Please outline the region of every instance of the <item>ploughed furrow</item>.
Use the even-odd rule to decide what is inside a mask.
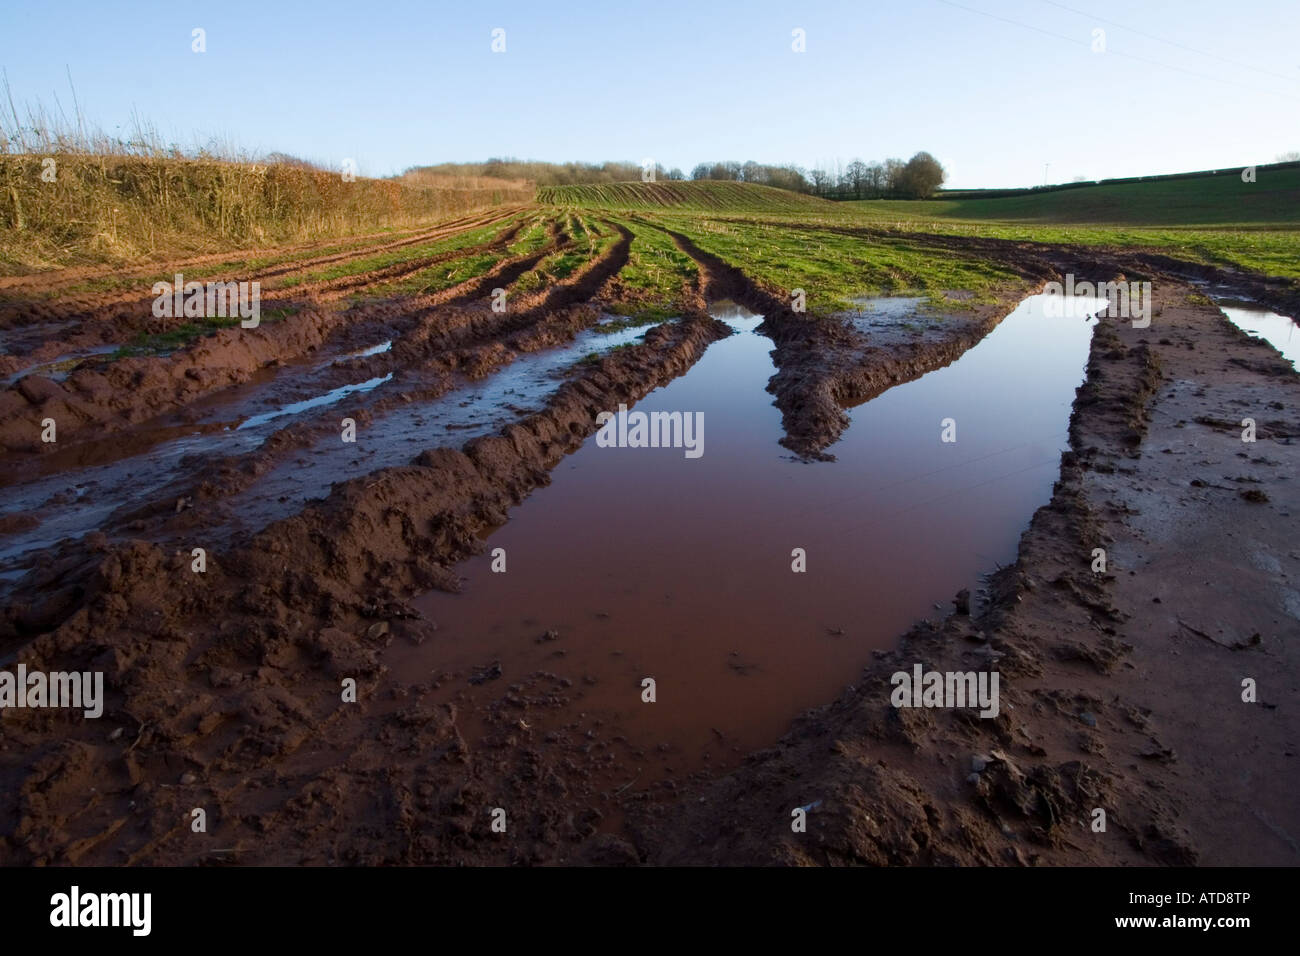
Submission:
[[[480,429],[495,416],[457,411],[456,394],[466,393],[475,409],[500,405],[507,410],[494,418],[512,418],[519,403],[532,404],[559,385],[555,377],[612,338],[592,330],[600,312],[583,298],[587,289],[598,288],[611,269],[617,269],[624,251],[616,245],[557,289],[520,298],[506,313],[495,313],[486,303],[449,305],[433,313],[429,326],[395,340],[389,349],[342,363],[351,380],[383,384],[349,398],[348,413],[364,424],[369,442],[365,467],[406,460],[413,452],[402,450],[419,434],[429,434],[429,429]],[[257,528],[259,519],[284,511],[283,485],[291,483],[295,492],[323,490],[316,475],[336,476],[351,469],[349,451],[338,442],[338,413],[323,408],[318,415],[299,415],[255,449],[215,461],[206,470],[172,484],[156,497],[163,512],[172,501],[183,497],[201,508],[227,498],[239,512],[218,511],[212,523]],[[490,386],[493,376],[527,355],[530,361],[499,387]],[[545,248],[507,270],[515,273],[547,254]],[[297,455],[298,468],[291,473],[278,463]],[[507,281],[506,270],[494,277],[493,283]],[[571,301],[575,304],[553,309],[551,303]],[[620,337],[630,339],[636,330],[627,330]]]
[[[214,317],[155,316],[153,307],[157,297],[148,283],[130,292],[100,296],[93,302],[70,298],[47,303],[18,303],[0,308],[0,312],[24,317],[21,323],[0,323],[0,374],[14,374],[69,355],[110,345],[124,345],[143,335],[163,335],[200,323],[210,324]],[[344,293],[415,272],[442,261],[507,246],[519,229],[509,224],[502,233],[484,242],[399,261],[349,275],[305,281],[279,288],[260,289],[259,300],[269,322],[278,315],[303,306],[324,303]],[[430,244],[517,218],[499,215],[418,238],[418,244]],[[257,274],[205,279],[228,286],[227,296],[234,293],[229,283],[260,281]],[[344,255],[346,261],[363,262],[377,254],[377,250],[367,249]],[[228,301],[225,313],[233,323],[234,303]],[[310,276],[313,270],[296,268],[292,271]],[[185,281],[200,281],[200,277],[191,275]]]
[[[421,325],[394,345],[394,354],[385,361],[406,365],[420,362],[430,356],[473,345],[532,327],[548,319],[568,321],[567,311],[589,302],[627,262],[632,233],[619,226],[619,238],[599,255],[587,261],[571,275],[539,291],[514,297],[507,294],[502,310],[426,308],[420,310]],[[572,239],[564,235],[553,247],[514,263],[494,276],[479,281],[471,297],[479,298],[506,280],[514,282],[535,271],[542,260],[574,246]],[[436,305],[466,305],[471,299],[458,297],[454,301],[444,300]],[[591,324],[597,318],[594,310],[586,308],[583,324]]]
[[[555,232],[542,249],[508,259],[486,274],[420,299],[422,310],[413,313],[403,301],[355,307],[347,312],[299,315],[271,328],[282,333],[308,322],[329,321],[327,331],[293,339],[294,350],[247,347],[267,336],[263,330],[226,329],[170,356],[120,360],[107,369],[119,401],[86,410],[82,420],[68,416],[56,397],[47,400],[35,409],[20,415],[11,452],[39,453],[32,468],[11,467],[0,473],[0,486],[11,484],[23,473],[47,474],[92,464],[98,465],[131,456],[184,433],[229,428],[270,408],[306,401],[352,382],[372,379],[399,370],[429,350],[400,348],[395,355],[392,347],[419,331],[420,322],[447,311],[462,318],[462,325],[481,317],[480,310],[464,313],[457,308],[484,297],[491,288],[508,283],[560,246]],[[53,448],[24,443],[27,418],[63,415],[59,441]],[[34,393],[38,377],[20,385],[16,391],[25,396]],[[206,383],[190,374],[190,368],[203,368],[208,376]],[[483,337],[461,332],[461,345]],[[232,354],[226,345],[245,347]],[[0,392],[0,409],[7,397]]]
[[[268,297],[271,301],[307,299],[326,301],[381,283],[416,274],[438,264],[462,258],[469,254],[499,250],[509,245],[526,225],[522,222],[516,222],[488,242],[465,248],[451,250],[416,259],[406,260],[372,270],[270,291]]]
[[[518,215],[522,210],[516,207],[462,218],[439,226],[434,230],[400,240],[362,249],[346,251],[260,270],[253,277],[263,281],[274,278],[313,270],[324,266],[438,240],[462,232],[508,220]]]
[[[127,277],[142,281],[157,272],[207,266],[229,262],[240,255],[239,250],[197,255],[178,259],[123,266],[78,266],[19,275],[0,276],[0,293],[15,291],[25,294],[51,293],[66,286],[106,279]],[[322,249],[337,249],[343,246],[366,248],[366,243],[385,239],[392,240],[395,235],[403,234],[408,238],[428,231],[423,228],[402,230],[398,233],[384,231],[349,237],[336,237],[280,246],[262,252],[262,256],[287,257]],[[440,228],[450,226],[470,217],[463,217],[441,224]]]
[[[175,339],[191,339],[207,330],[229,327],[249,316],[238,312],[238,296],[248,294],[242,301],[247,308],[252,288],[228,283],[222,287],[221,306],[213,316],[206,307],[204,317],[154,316],[155,297],[140,299],[135,292],[129,300],[88,309],[70,308],[67,302],[18,307],[34,317],[31,324],[0,331],[0,377],[0,384],[9,385],[28,374],[48,374],[51,368],[78,368],[102,363],[115,346],[127,351],[144,342],[144,348],[173,345]],[[430,256],[405,260],[339,277],[327,278],[280,289],[259,291],[259,322],[274,323],[304,308],[314,308],[359,288],[421,272],[437,262],[497,251],[509,244],[523,224],[507,225],[503,232],[482,242],[436,252]],[[486,225],[477,221],[467,228],[444,231],[440,240],[491,227],[499,217]],[[365,262],[368,254],[350,261]]]
[[[115,291],[61,293],[68,288],[100,280],[129,281],[148,286],[154,279],[181,272],[202,280],[266,280],[441,239],[463,231],[503,221],[524,211],[525,207],[498,207],[394,236],[391,232],[333,239],[264,250],[232,251],[127,267],[72,268],[23,276],[0,277],[0,328],[22,321],[27,313],[12,306],[34,304],[46,296],[57,296],[70,307],[92,308],[121,300],[131,292]],[[234,264],[244,259],[270,261],[267,265],[234,271]],[[319,255],[300,255],[315,249],[330,250]]]
[[[62,383],[41,375],[27,375],[0,394],[0,446],[10,450],[48,451],[40,440],[40,422],[53,417],[60,441],[74,440],[90,431],[117,430],[184,406],[213,393],[250,380],[263,370],[320,351],[327,342],[338,339],[341,353],[360,340],[382,341],[381,332],[391,337],[404,331],[389,328],[393,319],[411,311],[400,304],[387,304],[380,308],[363,307],[347,312],[310,306],[299,309],[283,320],[249,329],[231,326],[195,341],[192,345],[165,356],[126,356],[104,364],[87,364],[70,373]],[[516,256],[503,267],[418,301],[426,310],[478,297],[486,286],[537,260],[539,253]],[[500,252],[516,234],[513,228],[489,243],[458,252],[462,258],[481,252]]]
[[[364,467],[408,461],[412,435],[482,429],[485,423],[509,421],[559,386],[555,377],[591,351],[600,351],[609,337],[588,331],[599,313],[586,302],[552,310],[548,305],[580,298],[618,268],[626,251],[619,242],[556,288],[519,298],[513,314],[497,314],[481,302],[472,307],[446,305],[435,311],[438,333],[409,342],[393,323],[386,331],[392,338],[364,350],[312,365],[267,370],[275,374],[200,401],[182,415],[162,415],[115,435],[93,437],[32,458],[4,482],[26,482],[10,493],[12,502],[26,506],[25,525],[12,514],[0,517],[0,529],[10,522],[8,541],[0,532],[0,561],[11,569],[28,566],[34,550],[97,530],[111,537],[179,538],[203,525],[208,541],[251,530],[293,511],[307,497],[327,491],[331,481],[356,469],[357,454],[339,441],[339,419],[344,413],[362,424],[371,440],[363,457]],[[447,394],[485,380],[523,356],[542,353],[499,389],[472,386],[469,397],[476,407],[464,413]],[[86,469],[78,481],[85,502],[77,515],[67,515],[50,506],[76,467]],[[130,457],[122,465],[138,482],[112,506],[103,492],[113,482],[113,462]],[[554,248],[549,245],[514,262],[509,274],[533,264]],[[487,278],[502,282],[508,271]],[[378,317],[372,314],[367,325],[373,330]]]

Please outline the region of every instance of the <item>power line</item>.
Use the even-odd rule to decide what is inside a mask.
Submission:
[[[1219,54],[1188,46],[1184,44],[1142,31],[1132,27],[1067,6],[1054,0],[1040,0],[1044,3],[1093,20],[1113,26],[1152,40],[1196,54],[1220,60],[1241,69],[1248,69],[1291,82],[1295,82],[1297,77],[1291,77],[1232,59]]]
[[[1174,65],[1123,52],[1107,49],[1106,55],[1132,60],[1154,66],[1176,71],[1200,78],[1233,86],[1257,93],[1265,93],[1300,102],[1300,97],[1279,91],[1259,88]],[[1089,41],[1059,33],[1016,20],[963,5],[952,0],[938,0],[938,2],[962,10],[1040,33],[1075,44],[1090,46]]]

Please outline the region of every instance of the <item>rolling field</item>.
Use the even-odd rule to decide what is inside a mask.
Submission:
[[[793,192],[760,185],[729,182],[668,181],[647,183],[641,182],[595,185],[542,187],[538,191],[538,201],[544,204],[583,208],[626,210],[648,210],[672,208],[695,211],[776,212],[795,210],[806,212],[828,211],[834,206],[827,201]]]
[[[745,234],[766,223],[768,239],[775,230],[791,237],[815,227],[857,228],[885,233],[924,233],[1160,252],[1196,263],[1240,267],[1260,274],[1300,279],[1300,168],[1261,169],[1254,184],[1221,175],[1080,188],[1000,198],[916,201],[879,200],[833,203],[759,186],[722,182],[631,184],[583,187],[552,187],[538,191],[538,201],[566,206],[635,211],[651,216],[686,214],[677,224],[712,229],[712,216]]]

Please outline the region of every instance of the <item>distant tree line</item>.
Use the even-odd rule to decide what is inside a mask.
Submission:
[[[736,162],[701,163],[693,169],[691,178],[695,180],[726,180],[752,182],[791,190],[830,199],[929,198],[942,185],[946,176],[943,167],[928,152],[919,152],[907,162],[897,159],[867,163],[857,158],[846,166],[836,163],[833,168],[819,167],[808,170],[793,166],[766,166],[751,161],[743,164]]]
[[[540,186],[577,185],[637,181],[642,179],[643,170],[641,165],[629,162],[582,163],[578,162],[554,163],[503,158],[493,158],[481,163],[446,163],[430,166],[413,167],[405,171],[404,176],[414,178],[422,174],[445,176],[474,176],[507,179],[527,179]],[[656,179],[685,179],[680,169],[668,170],[656,163],[655,172]]]
[[[845,167],[837,162],[833,168],[819,167],[809,170],[791,165],[766,165],[753,162],[728,161],[698,164],[689,175],[691,180],[722,180],[754,183],[837,200],[888,198],[930,198],[947,177],[940,163],[924,150],[905,162],[899,159],[867,163],[856,158]],[[412,179],[422,175],[469,176],[530,180],[541,186],[589,184],[636,181],[645,178],[642,165],[626,162],[583,163],[571,162],[562,164],[511,159],[491,159],[482,163],[453,163],[409,168],[404,175]],[[682,170],[655,164],[654,179],[673,181],[687,179]]]

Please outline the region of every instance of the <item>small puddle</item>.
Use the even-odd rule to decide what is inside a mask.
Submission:
[[[844,315],[852,326],[860,331],[869,333],[873,329],[883,326],[913,325],[928,324],[937,318],[923,313],[925,298],[902,296],[859,296],[848,299],[859,309]]]
[[[237,426],[237,430],[241,430],[258,427],[283,416],[296,414],[315,408],[333,404],[352,394],[359,392],[367,392],[392,379],[394,373],[390,372],[383,376],[370,379],[365,382],[341,386],[319,396],[293,403],[273,411],[249,417]]]
[[[1232,323],[1252,336],[1266,341],[1278,350],[1295,368],[1300,362],[1300,328],[1292,318],[1272,311],[1251,300],[1222,297],[1213,297],[1216,305]]]
[[[638,786],[685,771],[731,767],[744,754],[775,741],[800,711],[831,699],[857,675],[875,649],[890,648],[917,618],[944,616],[957,589],[978,587],[980,575],[1014,559],[1019,537],[1035,510],[1051,498],[1076,387],[1082,382],[1094,320],[1049,317],[1038,295],[1027,300],[960,360],[850,410],[852,425],[832,450],[837,462],[799,463],[780,447],[781,417],[765,388],[774,371],[771,341],[755,332],[761,318],[728,303],[710,310],[737,333],[712,345],[688,373],[647,396],[633,411],[703,413],[703,455],[689,459],[681,448],[603,448],[591,437],[487,539],[487,553],[462,563],[463,593],[427,593],[413,603],[439,626],[436,638],[421,647],[392,646],[388,665],[414,682],[445,674],[437,699],[463,700],[465,714],[535,674],[570,680],[562,707],[519,715],[540,730],[590,730],[598,745],[621,749],[606,783],[620,785],[636,771]],[[496,659],[503,663],[503,679],[472,687],[465,678]],[[641,680],[657,680],[657,703],[641,703]],[[492,548],[506,550],[507,573],[492,573]],[[956,443],[941,442],[941,421],[956,419]],[[794,548],[806,550],[807,573],[791,571]]]
[[[0,381],[0,387],[7,388],[13,385],[25,376],[35,374],[60,382],[64,381],[75,369],[88,359],[113,353],[120,347],[114,345],[108,345],[83,350],[60,356],[53,360],[28,367],[11,374]]]
[[[1243,293],[1230,283],[1219,282],[1188,276],[1188,281],[1218,307],[1228,320],[1251,336],[1262,339],[1272,345],[1296,368],[1300,368],[1300,331],[1294,318],[1274,312]]]
[[[365,358],[390,351],[394,342],[390,339],[368,348],[346,353],[335,358],[332,364],[338,364],[345,361],[353,359]]]

